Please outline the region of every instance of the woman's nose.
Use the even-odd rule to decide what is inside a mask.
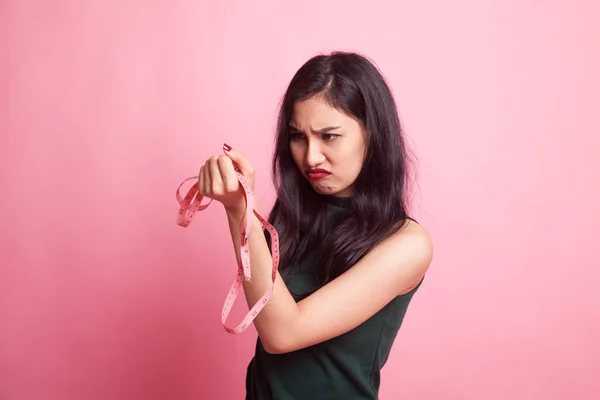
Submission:
[[[314,167],[324,162],[325,161],[325,157],[320,148],[318,141],[313,140],[308,142],[306,149],[306,154],[305,156],[307,165],[310,167]]]

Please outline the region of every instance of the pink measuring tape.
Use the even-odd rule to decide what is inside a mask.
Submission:
[[[222,312],[222,323],[226,331],[230,333],[240,333],[246,329],[266,304],[270,298],[274,289],[276,274],[279,262],[279,241],[277,232],[274,227],[270,224],[253,209],[254,196],[243,174],[236,170],[238,179],[244,190],[246,201],[246,224],[240,224],[240,262],[235,280],[228,293]],[[251,272],[248,237],[250,233],[253,212],[262,224],[270,232],[273,264],[272,275],[272,284],[267,291],[248,312],[240,324],[236,328],[231,328],[226,325],[227,318],[242,286],[242,275],[247,281],[251,281]],[[212,199],[206,204],[202,205],[203,196],[199,193],[197,177],[189,177],[182,182],[176,192],[176,197],[180,206],[177,218],[177,224],[183,227],[188,227],[196,213],[205,209],[210,205]],[[195,184],[190,188],[185,198],[181,198],[180,191],[183,184],[190,180],[196,180]]]

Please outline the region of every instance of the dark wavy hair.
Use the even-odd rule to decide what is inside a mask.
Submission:
[[[410,153],[405,142],[394,98],[384,78],[372,62],[360,54],[345,52],[334,52],[327,55],[318,55],[308,60],[294,75],[282,100],[278,117],[272,168],[273,178],[277,197],[268,219],[278,231],[280,239],[280,272],[284,271],[294,265],[313,246],[319,246],[322,250],[319,268],[318,283],[323,285],[346,271],[376,245],[402,226],[407,218]],[[336,109],[357,120],[361,125],[366,134],[366,153],[361,172],[356,179],[347,210],[333,224],[327,217],[325,210],[328,199],[315,191],[299,170],[292,157],[289,145],[289,127],[295,103],[318,95]]]

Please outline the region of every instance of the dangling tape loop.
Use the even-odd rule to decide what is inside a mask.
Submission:
[[[279,261],[279,240],[277,232],[273,226],[269,223],[253,209],[254,195],[242,173],[236,170],[237,177],[244,190],[246,201],[246,224],[240,224],[240,257],[241,261],[238,268],[236,277],[227,295],[222,312],[222,323],[226,331],[230,333],[241,333],[246,329],[270,299],[274,288]],[[273,263],[272,274],[272,284],[267,291],[248,312],[240,324],[236,328],[231,328],[226,325],[227,318],[242,286],[242,279],[251,280],[251,270],[248,238],[251,231],[252,215],[256,215],[263,227],[269,231],[271,237],[272,259]],[[200,204],[205,196],[199,195],[197,177],[189,177],[182,182],[176,191],[176,198],[180,206],[177,218],[177,224],[183,227],[188,227],[196,213],[205,210],[212,202],[211,198],[207,204]],[[197,180],[191,188],[183,199],[180,194],[180,190],[184,183],[191,180]]]

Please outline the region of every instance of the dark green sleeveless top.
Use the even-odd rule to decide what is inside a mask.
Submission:
[[[422,282],[411,291],[397,297],[369,319],[351,331],[324,342],[292,352],[281,354],[270,354],[265,351],[259,337],[256,344],[255,355],[248,365],[246,380],[246,400],[337,400],[377,399],[380,383],[380,371],[386,362],[410,301]],[[282,276],[297,303],[303,296],[294,294],[315,290],[314,283],[317,272],[319,251],[315,249],[307,254],[299,267]],[[344,210],[348,205],[349,199],[331,198],[327,206],[332,216]]]

